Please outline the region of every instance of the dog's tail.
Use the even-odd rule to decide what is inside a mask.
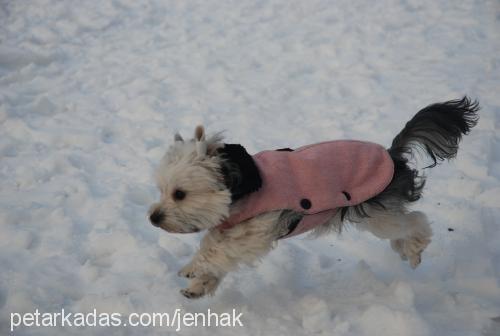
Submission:
[[[376,209],[398,211],[404,210],[407,203],[417,201],[421,196],[422,190],[425,184],[425,177],[419,174],[418,170],[410,166],[409,159],[414,158],[419,151],[430,158],[433,163],[426,168],[432,168],[444,160],[455,157],[458,149],[458,144],[463,136],[469,133],[470,129],[476,125],[478,120],[479,102],[470,100],[467,96],[461,99],[449,101],[428,106],[421,110],[407,123],[403,129],[394,139],[388,151],[394,163],[394,175],[389,185],[378,195],[358,205],[342,208],[341,217],[356,221],[356,218],[369,217],[372,210]],[[364,208],[367,204],[369,209]]]
[[[458,149],[458,144],[463,135],[468,134],[471,128],[475,126],[478,120],[478,115],[479,105],[477,101],[471,101],[467,96],[460,100],[456,100],[430,105],[421,110],[410,120],[399,134],[395,137],[389,150],[391,155],[399,158],[406,154],[412,154],[414,149],[421,149],[433,160],[433,164],[428,167],[433,167],[443,160],[455,157]]]
[[[384,192],[390,194],[396,193],[403,197],[410,202],[420,199],[422,189],[425,183],[425,178],[419,175],[417,170],[408,166],[408,159],[414,157],[417,152],[423,153],[432,160],[432,164],[425,168],[432,168],[444,160],[448,160],[456,156],[458,145],[463,135],[468,134],[471,128],[477,124],[478,119],[479,103],[471,100],[466,96],[461,99],[430,105],[421,110],[407,123],[403,129],[394,139],[391,146],[388,150],[395,164],[395,173],[391,183]]]

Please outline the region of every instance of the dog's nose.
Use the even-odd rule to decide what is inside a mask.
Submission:
[[[165,216],[165,215],[162,211],[156,210],[152,212],[149,218],[151,222],[154,226],[159,227]]]

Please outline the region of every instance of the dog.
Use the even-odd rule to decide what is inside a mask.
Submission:
[[[179,271],[177,275],[190,279],[189,287],[181,290],[182,295],[191,299],[213,294],[226,274],[243,264],[252,265],[267,254],[281,240],[309,230],[315,236],[333,232],[340,233],[346,222],[370,232],[380,239],[388,239],[393,250],[414,269],[420,264],[422,253],[431,241],[432,232],[426,215],[418,211],[408,211],[408,205],[420,199],[426,178],[415,166],[417,152],[431,160],[430,169],[445,160],[455,157],[461,139],[478,121],[479,104],[465,96],[461,99],[430,105],[419,111],[393,140],[390,149],[371,143],[345,140],[325,142],[293,150],[289,148],[262,152],[253,156],[249,155],[241,145],[224,143],[220,132],[208,137],[202,126],[197,126],[193,139],[185,141],[178,133],[159,165],[155,176],[161,195],[160,201],[151,206],[148,213],[150,222],[155,226],[171,233],[189,233],[207,230],[199,249],[190,262]]]

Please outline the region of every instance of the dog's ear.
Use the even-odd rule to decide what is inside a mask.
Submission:
[[[195,134],[194,138],[196,142],[196,150],[199,157],[204,157],[207,153],[207,146],[204,127],[200,125],[198,125],[195,129]]]
[[[225,144],[224,147],[217,149],[217,153],[223,158],[222,169],[225,184],[231,192],[233,202],[252,192],[256,191],[262,186],[262,180],[258,169],[252,157],[247,152],[244,147],[238,144]]]
[[[175,133],[174,138],[174,142],[180,142],[180,143],[184,142],[183,138],[182,137],[179,133]]]
[[[203,126],[201,125],[197,125],[195,129],[195,140],[198,141],[205,141],[205,131]]]

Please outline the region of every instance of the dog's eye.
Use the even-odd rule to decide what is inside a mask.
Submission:
[[[173,193],[173,198],[176,200],[183,200],[185,197],[186,196],[186,192],[182,190],[178,189],[176,189]]]

